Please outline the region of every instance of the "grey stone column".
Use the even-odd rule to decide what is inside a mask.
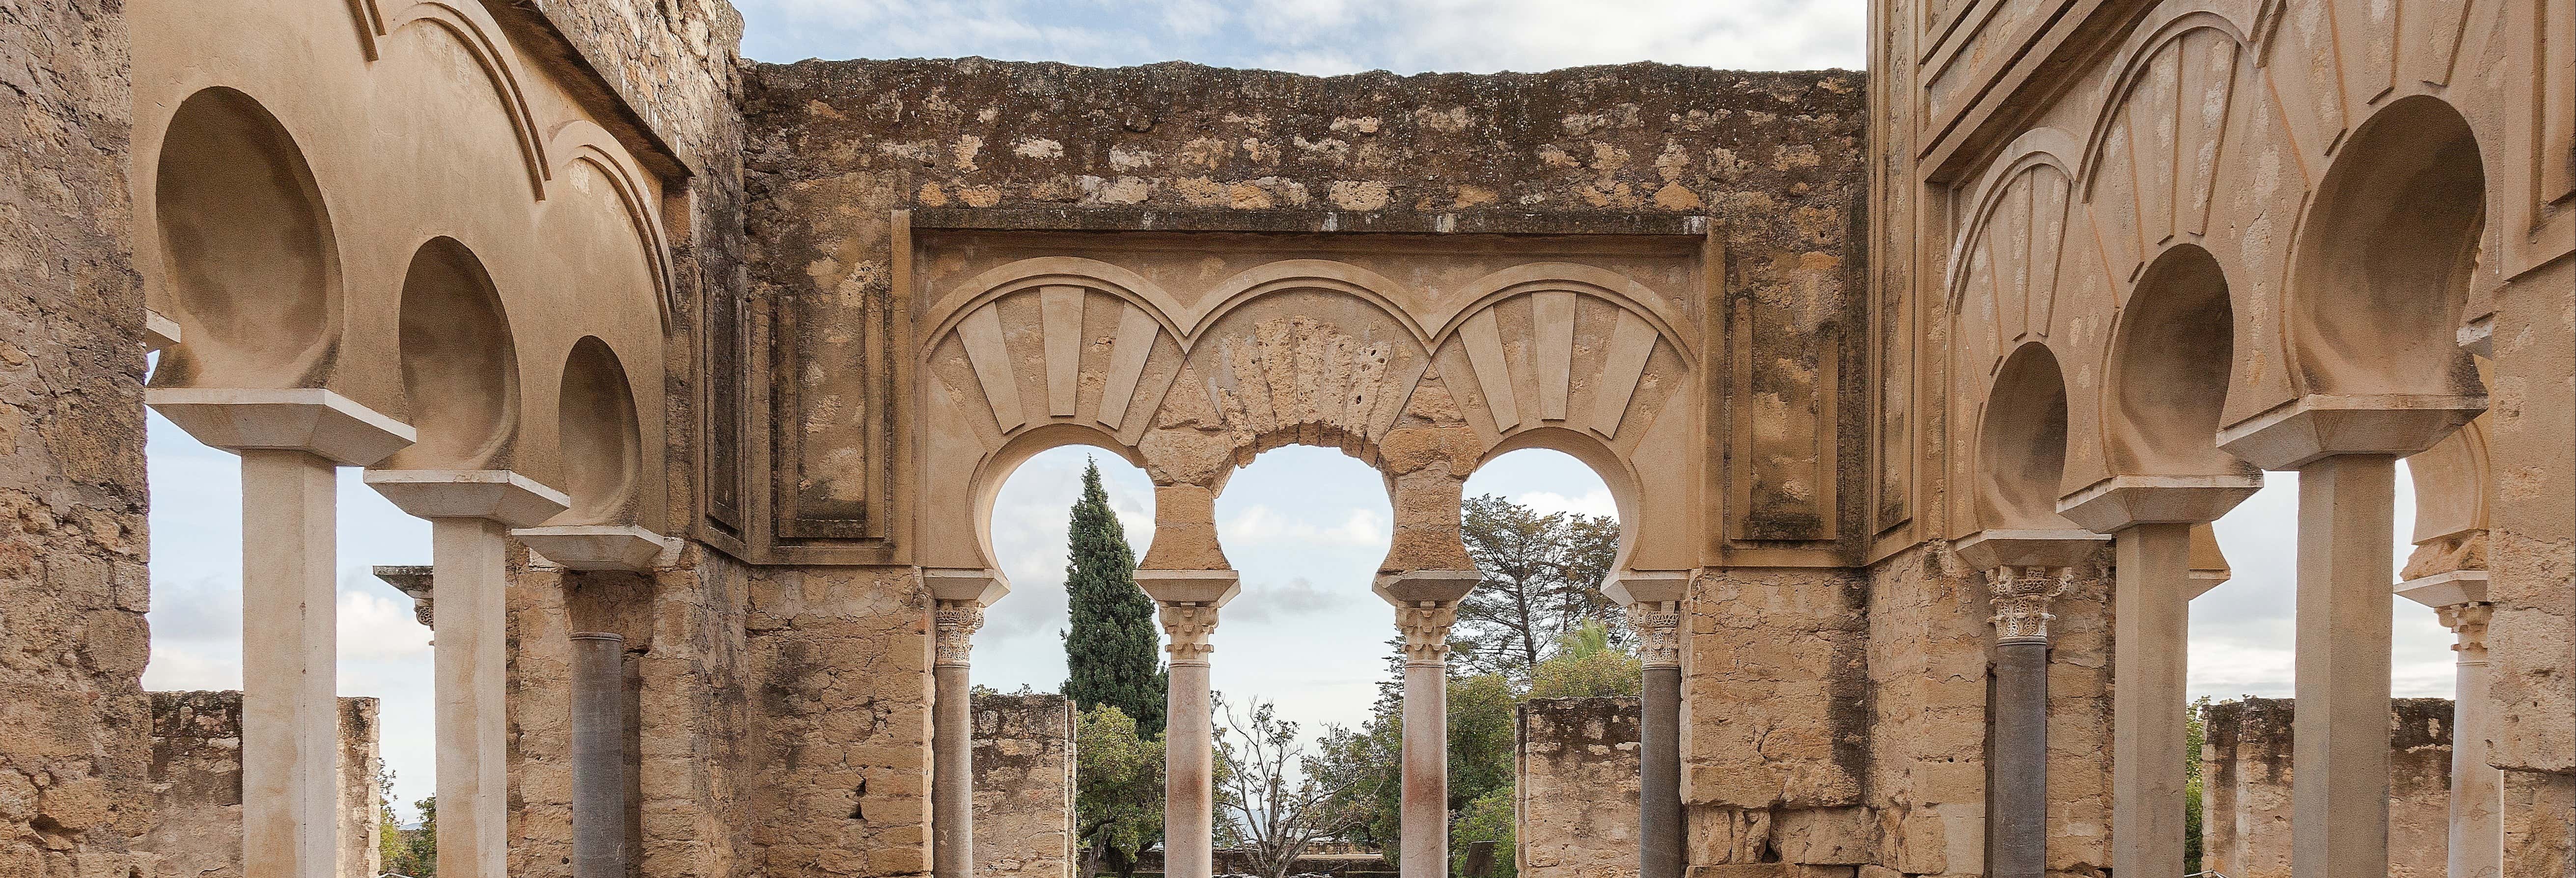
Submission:
[[[624,678],[623,667],[624,639],[615,633],[579,632],[572,634],[572,676],[573,878],[625,878],[627,871]]]
[[[935,615],[933,734],[933,874],[939,878],[967,878],[973,870],[973,816],[972,717],[970,663],[971,637],[983,622],[982,604],[970,601],[938,601]]]
[[[1166,744],[1165,875],[1169,878],[1209,878],[1213,873],[1213,706],[1210,682],[1210,641],[1220,610],[1214,603],[1161,603],[1160,619],[1169,636]]]
[[[1680,712],[1682,679],[1681,614],[1678,602],[1661,602],[1629,605],[1626,618],[1637,633],[1643,666],[1640,735],[1640,878],[1680,878],[1684,870],[1684,828],[1681,786]]]
[[[1405,640],[1406,669],[1402,710],[1400,833],[1400,875],[1404,878],[1445,878],[1448,868],[1446,697],[1446,637],[1457,616],[1456,602],[1421,601],[1418,605],[1396,607],[1397,625]]]
[[[2071,575],[2071,568],[2006,566],[1988,570],[1996,636],[1991,768],[1993,788],[1989,792],[1992,839],[1989,873],[1997,878],[2042,878],[2047,861],[2047,808],[2046,785],[2048,691],[2046,681],[2049,646],[2049,605]]]

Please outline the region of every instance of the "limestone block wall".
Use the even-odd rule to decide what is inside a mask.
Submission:
[[[978,878],[1071,878],[1078,873],[1078,852],[1074,812],[1075,779],[1074,712],[1071,700],[1059,694],[978,694],[973,698],[974,872]]]
[[[1626,697],[1531,699],[1517,709],[1515,773],[1515,858],[1521,878],[1631,878],[1638,874],[1639,740],[1639,699]]]
[[[0,116],[9,119],[0,161],[0,318],[0,620],[0,702],[11,706],[0,718],[0,875],[119,874],[136,867],[127,840],[150,829],[150,704],[138,680],[147,658],[148,577],[145,568],[141,296],[131,262],[128,138],[131,99],[124,4],[111,0],[28,0],[0,15],[0,57],[11,59],[0,79]]]
[[[149,832],[134,840],[134,848],[145,853],[152,878],[243,878],[241,838],[241,694],[237,691],[151,692],[151,770],[157,822]],[[344,697],[340,700],[340,878],[374,878],[381,872],[381,793],[376,781],[382,770],[377,698]]]
[[[2237,878],[2286,878],[2291,874],[2294,701],[2287,699],[2247,699],[2213,704],[2205,711],[2203,868]],[[2391,878],[2437,878],[2446,874],[2452,702],[2446,699],[2396,699],[2392,705],[2389,851]]]

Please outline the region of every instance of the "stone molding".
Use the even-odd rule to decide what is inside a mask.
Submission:
[[[1995,627],[1999,643],[2028,642],[2046,643],[2049,638],[2048,622],[2055,617],[2048,610],[2052,600],[2063,591],[2073,574],[2073,568],[2007,565],[1987,570],[1994,613],[1991,620]]]
[[[2451,648],[2461,654],[2460,664],[2485,664],[2487,626],[2492,617],[2494,604],[2484,602],[2471,602],[2444,606],[2436,608],[2437,617],[2445,627],[2455,633],[2457,641]]]
[[[936,632],[934,665],[961,667],[969,666],[973,634],[984,624],[983,605],[972,601],[939,601],[935,613]]]
[[[1628,604],[1626,615],[1627,623],[1638,636],[1638,650],[1645,668],[1680,668],[1682,655],[1681,628],[1681,612],[1677,601]]]
[[[1433,602],[1427,601],[1415,606],[1400,606],[1396,608],[1396,625],[1406,640],[1402,648],[1409,664],[1445,664],[1445,658],[1450,649],[1446,639],[1457,617],[1457,604],[1453,602]]]

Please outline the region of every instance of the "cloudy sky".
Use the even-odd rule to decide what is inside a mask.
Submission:
[[[1312,73],[1536,70],[1641,60],[1750,69],[1861,67],[1865,8],[1861,0],[967,0],[926,4],[888,0],[736,0],[747,18],[746,55],[761,61],[863,57],[968,56],[1122,66],[1177,59]],[[1235,477],[1218,505],[1222,541],[1244,577],[1245,594],[1226,610],[1214,659],[1215,685],[1232,695],[1268,697],[1308,726],[1363,718],[1393,629],[1389,612],[1367,589],[1389,537],[1389,503],[1375,474],[1336,451],[1294,447],[1271,451]],[[239,497],[236,459],[198,444],[156,415],[150,424],[155,651],[144,681],[153,690],[239,688]],[[369,575],[371,565],[428,563],[429,530],[363,487],[350,469],[341,488],[340,691],[382,698],[384,745],[401,806],[432,792],[430,632],[413,622],[408,600]],[[2274,474],[2269,487],[2220,524],[2237,579],[2194,602],[2191,648],[2193,695],[2290,694],[2295,486],[2291,474]],[[995,542],[1014,587],[977,639],[976,678],[997,688],[1054,690],[1061,682],[1065,519],[1087,453],[1068,447],[1035,457],[1008,481],[994,514]],[[1469,492],[1501,494],[1544,509],[1607,514],[1611,503],[1599,480],[1569,457],[1532,450],[1503,457],[1476,475]],[[2395,684],[2399,695],[2449,695],[2449,638],[2426,609],[2399,604]],[[1114,459],[1103,463],[1111,495],[1140,554],[1151,537],[1150,491],[1141,473]],[[2400,534],[2411,520],[2411,495],[2401,482]]]

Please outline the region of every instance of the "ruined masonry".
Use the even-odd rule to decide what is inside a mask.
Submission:
[[[1136,572],[1167,633],[1170,697],[1164,861],[1169,878],[1213,872],[1209,677],[1226,662],[1239,585],[1212,513],[1232,469],[1288,443],[1337,447],[1385,476],[1393,542],[1372,581],[1405,662],[1401,874],[1447,873],[1444,680],[1458,602],[1481,584],[1457,533],[1464,480],[1500,453],[1555,448],[1599,473],[1624,525],[1616,569],[1601,585],[1635,623],[1645,689],[1601,728],[1534,713],[1525,772],[1593,779],[1523,816],[1524,867],[1660,878],[2183,875],[2189,602],[2231,576],[2209,525],[2280,471],[2297,477],[2297,560],[2296,712],[2245,705],[2229,769],[2281,830],[2254,852],[2301,878],[2420,874],[2439,834],[2445,875],[2565,878],[2576,851],[2576,118],[2576,0],[1832,0],[1868,7],[1869,71],[1741,72],[1641,64],[1536,73],[1308,76],[1171,63],[1117,70],[973,59],[759,63],[740,58],[741,16],[721,0],[19,0],[0,19],[0,403],[0,876],[151,875],[212,848],[203,804],[172,803],[150,695],[144,410],[240,460],[244,683],[236,719],[241,872],[263,878],[336,878],[349,767],[335,664],[336,482],[343,467],[432,529],[433,564],[393,571],[435,629],[440,878],[951,878],[1067,869],[1058,708],[972,704],[974,636],[1009,587],[981,532],[996,488],[1033,453],[1081,443],[1139,466],[1154,483],[1155,537]],[[2390,708],[2391,594],[2456,633],[2458,699]],[[2401,459],[2416,503],[2405,573],[2389,544]],[[2436,727],[2450,745],[2438,820],[2425,779]]]

